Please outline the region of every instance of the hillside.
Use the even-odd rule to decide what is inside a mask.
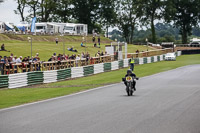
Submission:
[[[105,52],[105,45],[108,45],[113,41],[109,39],[104,37],[101,37],[101,47],[99,48],[93,47],[92,38],[92,36],[88,36],[86,39],[86,48],[80,46],[82,39],[82,37],[80,36],[33,36],[32,50],[32,54],[34,57],[36,53],[39,53],[39,56],[42,61],[47,61],[55,52],[58,56],[59,52],[61,54],[65,53],[70,55],[75,54],[80,54],[85,51],[89,53],[92,57],[94,57],[98,50]],[[10,35],[0,34],[0,45],[4,43],[5,44],[5,48],[11,52],[4,51],[0,51],[0,55],[3,56],[8,56],[12,53],[18,57],[21,56],[25,57],[31,55],[31,47],[30,43],[27,38],[30,36],[26,35]],[[135,53],[136,50],[142,51],[146,51],[147,47],[145,46],[141,46],[128,44],[128,53]],[[78,52],[72,52],[67,50],[68,47],[74,47],[75,50],[76,48]],[[59,42],[56,46],[55,39],[56,37],[58,37]],[[64,46],[63,44],[63,40],[61,39],[64,39]],[[149,48],[150,51],[153,48]]]
[[[33,42],[54,42],[56,37],[57,38],[59,38],[57,39],[61,42],[63,42],[64,39],[64,42],[73,42],[73,43],[75,42],[80,43],[82,40],[82,36],[74,36],[68,35],[68,36],[52,35],[32,35],[34,36],[28,35],[22,35],[6,34],[0,34],[0,42],[26,42],[28,41],[28,37],[32,37]],[[102,36],[101,37],[101,42],[104,43],[110,43],[113,41],[109,39]],[[92,43],[92,35],[88,35],[86,38],[86,40],[88,43]]]

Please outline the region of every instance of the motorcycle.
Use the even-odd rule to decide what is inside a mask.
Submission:
[[[134,81],[137,82],[135,81],[140,79],[136,77],[126,76],[128,77],[122,78],[122,81],[126,82],[126,91],[128,96],[132,96],[134,92],[133,83]]]

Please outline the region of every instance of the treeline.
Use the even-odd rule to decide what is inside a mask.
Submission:
[[[187,43],[187,38],[191,35],[193,27],[197,27],[200,19],[200,0],[16,0],[18,4],[15,13],[20,15],[22,21],[30,21],[32,17],[36,16],[39,22],[75,22],[88,24],[88,27],[90,34],[94,28],[100,33],[103,28],[106,29],[111,26],[116,26],[122,31],[122,35],[128,43],[133,43],[136,29],[140,26],[147,26],[150,30],[151,36],[150,40],[154,43],[159,41],[156,37],[155,20],[161,20],[167,23],[172,23],[174,27],[179,28],[179,34],[181,35],[182,43]],[[24,12],[28,9],[29,15],[24,17]]]
[[[157,43],[168,42],[182,43],[181,36],[178,28],[175,27],[170,24],[164,23],[156,23],[155,25],[155,29],[157,41]],[[141,43],[146,44],[147,42],[145,41],[152,42],[152,36],[150,27],[149,29],[142,30],[144,29],[139,29],[135,28],[133,36],[133,42],[134,44]],[[124,37],[122,31],[120,31],[116,29],[112,30],[114,31],[109,32],[110,39],[115,40],[122,41],[120,42],[126,41]],[[200,27],[196,27],[192,28],[192,35],[187,39],[197,38],[195,37],[200,37]]]

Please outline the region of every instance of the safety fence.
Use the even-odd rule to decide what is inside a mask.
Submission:
[[[86,66],[76,67],[69,68],[57,70],[46,71],[42,71],[30,72],[13,74],[5,75],[1,75],[0,78],[0,88],[16,88],[39,84],[46,83],[50,83],[68,79],[82,77],[95,74],[106,72],[119,69],[121,68],[125,68],[129,66],[130,59],[126,59],[122,60],[103,63],[90,65]],[[164,60],[165,56],[166,55],[161,55],[157,56],[148,57],[140,58],[135,58],[135,64],[144,64],[156,62]],[[181,55],[181,51],[179,51],[176,53],[178,57],[179,56]]]
[[[1,74],[3,75],[19,73],[29,72],[36,71],[41,71],[56,70],[65,69],[67,68],[78,67],[90,65],[107,62],[111,62],[114,61],[114,55],[104,55],[106,56],[93,57],[89,59],[83,58],[82,58],[78,60],[71,60],[56,61],[42,62],[30,63],[32,62],[26,63],[25,62],[19,63],[12,63],[4,64],[0,63],[0,76]]]
[[[134,58],[149,57],[153,56],[160,55],[168,53],[173,52],[173,49],[171,48],[167,48],[163,49],[151,50],[148,51],[135,53],[128,53],[127,56],[129,58],[134,57]]]

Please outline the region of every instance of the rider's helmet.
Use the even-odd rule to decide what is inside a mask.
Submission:
[[[131,75],[132,74],[132,70],[130,69],[127,70],[127,75]]]

